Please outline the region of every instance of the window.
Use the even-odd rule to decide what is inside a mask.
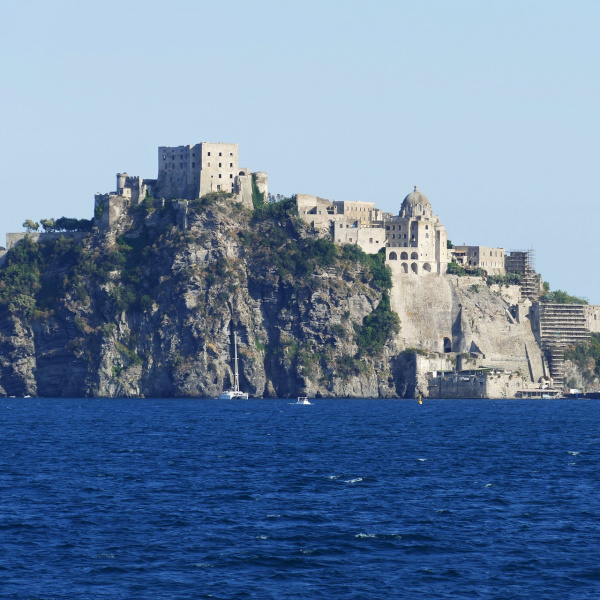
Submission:
[[[208,151],[207,156],[211,156],[211,152],[209,152]]]
[[[230,163],[230,168],[234,167],[233,166],[233,163]]]
[[[395,240],[396,235],[394,234],[392,234],[392,238],[394,238]]]
[[[221,185],[217,185],[217,190],[220,190],[221,189]]]
[[[233,154],[234,153],[230,152],[230,156],[233,156]]]
[[[229,177],[230,177],[231,180],[233,177],[233,176],[231,173]]]
[[[192,168],[195,168],[195,162],[192,162]]]
[[[222,163],[219,163],[219,167],[222,167]]]
[[[222,178],[222,176],[220,173],[218,177],[221,178]]]
[[[208,161],[207,166],[210,167],[211,165],[210,161],[209,163]]]
[[[349,238],[349,242],[352,242],[353,241],[352,238]]]
[[[373,238],[369,238],[369,243],[373,243]]]
[[[184,164],[182,163],[180,163],[180,168],[183,168],[184,166]]]
[[[222,154],[223,153],[219,152],[219,156],[222,156]]]
[[[386,226],[386,230],[390,230],[390,226],[388,226],[390,225]]]
[[[195,158],[195,153],[193,153],[192,156],[193,157]]]

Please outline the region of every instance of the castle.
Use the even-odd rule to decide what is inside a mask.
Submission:
[[[541,280],[534,268],[533,251],[505,252],[504,248],[469,245],[454,246],[448,241],[446,229],[425,195],[415,186],[402,202],[398,213],[384,212],[374,202],[329,200],[306,194],[296,194],[297,214],[314,230],[330,236],[336,244],[352,244],[371,254],[383,250],[392,274],[391,307],[400,317],[402,329],[397,341],[404,348],[418,348],[425,352],[416,356],[416,371],[419,376],[427,374],[429,384],[423,378],[417,387],[439,397],[513,395],[540,395],[552,377],[557,395],[564,381],[564,350],[566,345],[584,342],[590,338],[590,332],[600,332],[600,306],[539,304]],[[228,192],[247,209],[253,209],[255,196],[268,197],[268,174],[238,167],[238,144],[202,142],[194,145],[158,148],[158,174],[156,180],[117,173],[115,191],[95,195],[94,227],[114,238],[121,218],[127,218],[128,208],[149,200],[158,203],[172,203],[179,227],[186,228],[188,203],[212,192]],[[479,296],[480,274],[503,275],[508,272],[522,274],[520,286],[490,286],[490,294]],[[86,231],[43,233],[7,233],[7,250],[28,235],[33,241],[63,237],[84,238]],[[463,267],[477,276],[471,277],[442,277]],[[472,375],[459,375],[471,360]],[[7,252],[0,249],[0,261]]]
[[[99,226],[104,229],[110,229],[120,214],[123,207],[138,204],[148,197],[166,200],[188,201],[197,199],[209,193],[221,191],[234,194],[234,201],[239,202],[246,208],[252,209],[253,185],[258,193],[266,197],[268,193],[268,175],[264,172],[252,172],[246,168],[240,168],[238,164],[238,144],[201,142],[195,145],[158,148],[158,179],[147,179],[122,173],[116,174],[116,190],[112,192],[95,194],[95,214]],[[178,202],[177,207],[186,206]]]
[[[314,229],[330,232],[335,242],[339,244],[355,244],[368,253],[378,252],[380,248],[385,248],[386,260],[395,275],[414,275],[445,274],[450,261],[471,269],[481,268],[489,274],[503,275],[505,271],[505,249],[480,246],[457,246],[449,249],[446,231],[438,216],[434,215],[429,199],[415,186],[413,191],[404,198],[397,216],[376,208],[374,203],[333,201],[300,193],[297,198],[299,216]]]

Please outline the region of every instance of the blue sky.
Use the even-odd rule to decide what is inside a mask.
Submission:
[[[332,199],[374,201],[385,210],[396,211],[415,184],[427,195],[453,242],[536,250],[538,269],[554,289],[564,289],[600,305],[598,266],[600,83],[600,3],[543,1],[328,1],[151,1],[3,1],[2,6],[0,101],[0,195],[3,211],[0,244],[6,231],[20,231],[25,218],[92,217],[94,193],[114,190],[114,173],[122,171],[151,178],[157,173],[157,147],[211,141],[239,142],[241,166],[269,172],[269,191],[282,194],[309,193]]]

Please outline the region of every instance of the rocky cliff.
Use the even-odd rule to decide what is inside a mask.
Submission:
[[[250,211],[220,193],[190,203],[184,225],[171,204],[164,205],[148,200],[125,211],[108,232],[94,231],[83,240],[62,239],[36,243],[25,239],[9,252],[0,271],[0,394],[43,396],[136,396],[159,397],[188,396],[213,397],[232,384],[231,358],[235,331],[239,341],[241,387],[255,396],[391,397],[407,392],[407,366],[397,342],[398,320],[389,307],[390,274],[381,260],[350,247],[341,248],[311,232],[294,216],[294,204],[289,200]]]

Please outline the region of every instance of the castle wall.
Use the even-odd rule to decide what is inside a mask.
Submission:
[[[252,191],[252,177],[250,172],[246,169],[241,169],[234,180],[234,189],[244,207],[253,210]]]
[[[398,247],[390,246],[386,248],[386,262],[390,267],[395,277],[406,277],[420,275],[432,275],[440,274],[440,265],[436,260],[435,256],[431,248],[423,249],[416,247]]]
[[[466,246],[454,246],[453,253],[459,253],[464,255],[464,261],[456,261],[465,266],[471,268],[482,268],[489,274],[505,275],[505,252],[504,248],[495,248],[480,246]]]
[[[158,147],[158,175],[155,194],[159,197],[164,197],[168,199],[177,198],[184,198],[191,199],[199,197],[200,181],[200,174],[202,161],[200,145],[199,146]]]
[[[346,221],[336,221],[333,225],[333,231],[334,241],[339,244],[354,244],[360,246],[362,250],[368,253],[377,253],[381,247],[385,247],[385,229],[378,227],[362,226],[358,220],[351,224]]]
[[[356,220],[363,224],[367,224],[382,220],[382,211],[376,208],[374,202],[352,201],[334,201],[333,204],[336,208],[337,213],[342,215],[349,220]]]
[[[34,242],[41,242],[57,240],[63,238],[80,240],[89,235],[89,232],[83,232],[78,231],[74,232],[28,232],[6,233],[6,252],[12,248],[19,242],[27,237]]]
[[[238,144],[216,143],[202,142],[200,145],[201,159],[201,164],[199,197],[211,192],[220,191],[233,192],[234,179],[239,174],[240,170],[238,166]]]
[[[253,175],[256,181],[256,186],[259,192],[263,194],[263,197],[266,203],[268,195],[268,173],[264,172],[255,172]]]
[[[583,307],[586,320],[586,325],[589,331],[595,333],[600,333],[600,306],[596,305],[587,305]]]
[[[342,218],[341,214],[338,218],[337,206],[330,201],[316,196],[305,194],[297,194],[296,198],[298,214],[304,221],[316,229],[324,229],[328,230],[336,219]]]
[[[523,380],[518,374],[501,370],[488,372],[474,371],[463,371],[447,373],[441,372],[434,372],[430,374],[428,382],[428,397],[433,398],[491,398],[495,399],[506,398],[516,398],[523,387]]]
[[[235,177],[239,175],[238,156],[238,144],[202,142],[193,146],[159,147],[158,152],[159,171],[156,186],[156,195],[170,199],[194,199],[214,191],[234,192]]]

